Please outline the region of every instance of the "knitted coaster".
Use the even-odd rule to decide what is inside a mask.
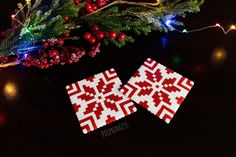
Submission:
[[[194,82],[171,70],[151,59],[147,59],[144,63],[134,75],[128,82],[128,83],[121,88],[121,93],[125,95],[158,117],[163,120],[167,123],[170,123],[171,120],[191,89],[194,84]]]
[[[97,129],[110,123],[120,119],[134,112],[137,110],[132,101],[128,98],[120,93],[119,90],[122,84],[116,73],[114,69],[111,69],[106,71],[67,86],[66,88],[74,109],[78,118],[81,127],[84,134]]]

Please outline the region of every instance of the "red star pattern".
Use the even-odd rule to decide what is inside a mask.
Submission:
[[[130,114],[136,112],[136,108],[130,99],[123,95],[118,90],[122,84],[116,73],[114,69],[111,69],[101,73],[93,76],[83,80],[77,82],[67,86],[66,88],[71,101],[83,131],[85,134],[89,132],[113,122]]]
[[[134,75],[128,82],[127,84],[122,87],[121,92],[123,94],[130,98],[137,103],[157,116],[163,120],[167,123],[169,123],[191,89],[194,84],[191,80],[185,78],[181,75],[150,59],[147,59],[144,63]]]

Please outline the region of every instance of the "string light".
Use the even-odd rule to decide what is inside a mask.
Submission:
[[[17,16],[20,12],[21,11],[29,4],[26,3],[25,5],[14,14],[11,15],[12,20],[17,22],[24,27],[24,24],[16,18]],[[26,30],[29,34],[30,32],[31,37],[34,38],[33,34],[26,28]],[[7,41],[9,40],[8,38]]]
[[[27,6],[27,2],[25,5],[14,14],[11,15],[11,17],[13,21],[17,21],[19,23],[23,26],[24,26],[24,24],[15,18],[17,17],[17,16],[20,12],[21,11]],[[11,35],[6,39],[5,40],[7,43],[9,41],[14,34],[15,33],[11,33]]]
[[[181,30],[173,27],[174,26],[171,26],[171,22],[172,21],[168,20],[167,19],[166,24],[169,28],[170,26],[174,29],[172,30],[174,30],[181,33],[192,33],[201,31],[214,28],[220,28],[222,30],[225,35],[226,35],[230,32],[234,30],[236,30],[236,25],[232,25],[228,28],[230,29],[227,29],[220,25],[220,23],[216,23],[215,25],[211,25],[196,29],[190,30],[185,29]]]
[[[236,26],[235,25],[231,25],[231,29],[234,30],[236,30]]]
[[[12,17],[10,18],[15,19],[16,15],[14,14],[10,16]]]
[[[171,19],[170,21],[169,19],[165,21],[165,23],[169,28],[171,25]]]

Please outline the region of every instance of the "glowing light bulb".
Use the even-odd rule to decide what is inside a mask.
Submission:
[[[27,58],[28,54],[24,54],[24,58]]]
[[[14,15],[11,15],[12,20],[13,19],[17,16],[13,14]]]
[[[218,23],[217,22],[215,26],[217,27],[221,27],[222,26]]]
[[[181,32],[186,33],[187,33],[187,30],[185,29]]]
[[[235,30],[236,30],[236,26],[235,25],[231,25],[230,29]]]
[[[167,26],[170,26],[171,22],[171,20],[166,20],[165,23]]]

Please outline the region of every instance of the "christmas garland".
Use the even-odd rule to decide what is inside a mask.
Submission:
[[[166,32],[174,30],[172,26],[178,27],[183,25],[183,23],[173,19],[177,16],[184,18],[187,12],[198,12],[203,0],[156,0],[153,2],[146,2],[119,0],[52,0],[51,5],[43,5],[43,0],[36,0],[32,3],[31,0],[25,0],[25,4],[21,3],[18,4],[18,10],[11,16],[12,20],[12,27],[6,31],[1,32],[0,47],[0,67],[6,67],[21,64],[27,67],[33,66],[41,68],[47,68],[57,64],[62,64],[78,62],[80,58],[86,55],[93,57],[100,52],[100,48],[102,44],[107,45],[111,43],[119,47],[123,46],[128,42],[134,42],[134,36],[142,34],[146,35],[153,31],[157,31]]]

